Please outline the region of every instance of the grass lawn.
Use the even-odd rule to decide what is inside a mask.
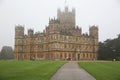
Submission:
[[[0,80],[49,80],[54,73],[55,73],[58,68],[60,68],[60,66],[61,66],[66,62],[54,61],[0,61]]]
[[[95,80],[120,80],[120,62],[79,62],[79,65],[87,71],[97,79]]]

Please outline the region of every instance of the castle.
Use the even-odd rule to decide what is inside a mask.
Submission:
[[[54,19],[49,19],[49,23],[43,31],[42,33],[38,32],[34,33],[34,30],[32,29],[28,29],[28,35],[24,34],[24,27],[20,25],[17,25],[15,28],[15,53],[14,55],[16,60],[32,60],[30,59],[39,60],[76,60],[93,60],[97,59],[98,45],[98,27],[94,25],[89,27],[89,34],[85,33],[82,33],[82,29],[77,26],[76,27],[75,15],[75,11],[74,7],[71,11],[67,8],[66,6],[64,11],[61,11],[59,8],[57,11],[57,19],[53,18]]]

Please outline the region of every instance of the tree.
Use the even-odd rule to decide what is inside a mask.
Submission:
[[[101,41],[99,44],[99,48],[98,55],[98,59],[107,60],[114,60],[112,59],[120,60],[120,35],[116,38],[112,39],[108,39],[102,43]]]
[[[0,59],[5,59],[3,60],[12,59],[14,58],[14,53],[12,47],[8,46],[3,46],[0,54]]]

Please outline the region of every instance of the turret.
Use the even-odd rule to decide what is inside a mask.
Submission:
[[[91,26],[89,29],[89,33],[90,37],[91,37],[95,38],[92,40],[94,41],[93,44],[94,44],[93,48],[93,52],[95,56],[94,55],[94,59],[97,59],[98,47],[98,27],[95,25]]]
[[[58,32],[59,28],[58,29],[60,21],[59,20],[54,18],[55,19],[49,19],[49,30],[47,30],[47,32],[50,31],[48,32],[53,33]]]
[[[72,8],[72,13],[75,14],[75,8]]]
[[[65,10],[66,14],[68,11],[68,7],[66,5]]]
[[[59,8],[57,11],[57,17],[59,21],[59,19],[61,14],[61,10]]]
[[[95,25],[94,25],[90,27],[89,30],[89,34],[90,36],[95,38],[98,39],[98,27]]]
[[[29,29],[28,32],[28,37],[33,37],[34,31],[33,29]]]
[[[15,38],[23,38],[24,36],[24,27],[20,25],[16,25],[18,26],[15,26]]]
[[[18,58],[21,56],[17,55],[23,53],[23,47],[21,46],[23,46],[24,32],[24,27],[20,25],[16,25],[18,26],[15,26],[15,52],[14,50],[15,55],[14,53],[15,59],[20,59]]]

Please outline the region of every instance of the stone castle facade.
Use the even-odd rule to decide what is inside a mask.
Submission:
[[[20,25],[17,25],[15,28],[15,59],[30,60],[30,59],[41,60],[67,60],[65,59],[74,60],[92,60],[97,59],[98,45],[98,27],[94,25],[89,27],[89,34],[85,33],[87,34],[82,33],[82,29],[77,26],[76,27],[75,14],[75,9],[73,8],[71,12],[68,8],[66,6],[64,11],[62,11],[59,9],[58,8],[57,15],[57,19],[53,18],[54,19],[49,19],[49,23],[43,31],[42,33],[38,32],[34,33],[34,30],[30,29],[28,31],[28,35],[24,34],[24,27]]]

